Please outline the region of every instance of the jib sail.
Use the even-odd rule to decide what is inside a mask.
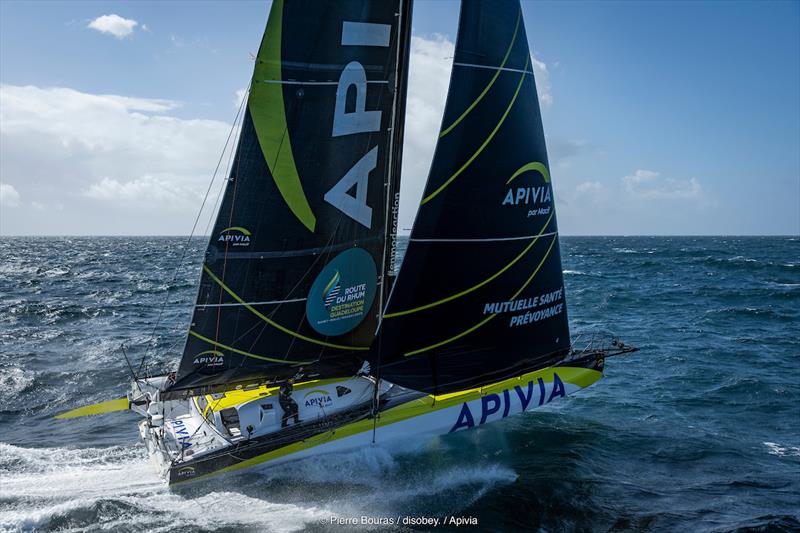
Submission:
[[[418,390],[444,393],[478,386],[552,364],[569,351],[570,343],[552,185],[529,47],[518,0],[465,0],[462,5],[449,93],[433,162],[402,266],[392,290],[370,358],[383,379]]]
[[[393,190],[400,154],[392,134],[405,96],[404,77],[398,74],[398,60],[408,37],[402,0],[371,2],[363,0],[274,0],[257,58],[236,155],[202,268],[198,297],[176,381],[164,397],[206,393],[253,381],[279,380],[296,373],[299,366],[327,375],[351,375],[365,358],[376,329],[386,266],[387,216],[387,190]]]

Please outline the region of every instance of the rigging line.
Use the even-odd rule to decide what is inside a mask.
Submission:
[[[215,221],[215,214],[217,213],[217,209],[220,203],[220,199],[223,197],[233,166],[233,158],[236,150],[231,150],[230,152],[225,174],[228,178],[224,179],[216,195],[216,198],[213,206],[209,213],[207,224],[206,223],[205,235],[211,235],[210,232]],[[237,136],[237,144],[241,134],[241,127],[240,129],[239,136]]]
[[[233,219],[236,203],[236,191],[237,193],[240,174],[241,157],[235,159],[235,168],[236,166],[235,177],[232,167],[230,176],[233,181],[233,190],[231,196],[231,202],[227,227],[229,228],[233,226]],[[226,240],[223,256],[222,275],[224,279],[227,268],[227,263],[230,246],[230,242]],[[222,308],[217,308],[217,317],[215,333],[215,340],[219,340],[220,332],[219,333],[222,312]],[[220,290],[218,303],[222,303],[223,294]],[[204,261],[203,267],[205,271],[206,266]],[[249,95],[248,97],[248,107],[249,105]]]
[[[309,364],[314,361],[300,361],[281,359],[255,354],[232,347],[206,337],[192,330],[189,330],[188,334],[197,338],[214,346],[245,356],[275,363],[286,364]]]
[[[248,304],[231,289],[209,269],[207,265],[202,266],[207,275],[218,284],[220,288],[226,292],[238,302],[251,312],[273,327],[289,335],[313,344],[339,349],[362,351],[369,350],[369,347],[351,346],[330,343],[302,335],[283,326],[272,320]]]
[[[239,165],[240,161],[237,161],[236,166],[236,175],[233,179],[233,191],[230,197],[231,201],[228,223],[229,227],[232,223],[235,208],[236,192],[238,188],[239,176]],[[225,277],[227,266],[228,253],[230,246],[230,242],[226,240],[223,254],[222,269],[222,278]],[[217,307],[216,325],[215,330],[215,340],[219,340],[222,309]],[[222,303],[223,297],[223,293],[220,289],[218,303]],[[204,262],[203,269],[207,268]]]
[[[508,106],[495,127],[486,139],[470,158],[439,187],[421,201],[422,206],[434,198],[464,171],[482,152],[491,141],[501,127],[511,110],[519,94],[521,88],[525,79],[525,74],[522,74],[513,96]],[[525,65],[526,70],[530,60],[530,56]]]
[[[287,295],[291,295],[300,285],[314,268],[317,263],[321,260],[323,253],[321,253],[315,257],[313,262],[291,289]],[[324,248],[330,248],[332,242],[341,224],[341,216],[340,218],[328,239],[328,240]],[[269,315],[270,319],[274,317],[283,305],[284,304],[278,304]],[[286,350],[285,356],[288,356],[294,345],[296,339],[292,338],[289,345]],[[298,330],[305,319],[308,311],[304,310],[303,314],[297,326],[296,326]],[[317,356],[317,361],[321,360],[321,354]]]
[[[499,76],[504,70],[505,65],[509,57],[516,40],[521,20],[521,6],[520,6],[513,34],[509,45],[502,61],[496,72],[487,85],[483,90],[467,109],[448,127],[440,133],[439,138],[442,138],[455,128],[477,105],[484,97],[495,83]],[[462,65],[454,62],[453,65]],[[525,70],[528,69],[526,64]]]
[[[298,299],[277,300],[265,301],[249,302],[245,302],[249,305],[271,305],[287,303],[293,303],[305,301],[308,299],[306,298],[296,298]],[[196,304],[195,307],[197,308],[216,307],[234,307],[244,305],[239,303],[224,303],[220,304]]]
[[[475,285],[453,295],[410,309],[385,314],[384,318],[390,318],[410,314],[431,308],[456,299],[466,295],[482,287],[496,279],[509,269],[527,254],[541,237],[554,235],[558,232],[552,232],[545,235],[544,231],[549,225],[553,217],[555,211],[553,209],[550,215],[540,231],[538,235],[534,236],[531,242],[511,261],[499,270],[489,277]]]
[[[459,333],[454,336],[434,344],[405,353],[404,356],[408,357],[419,354],[444,345],[459,339],[478,329],[496,317],[499,313],[493,313],[478,323],[464,331]],[[546,260],[549,256],[554,245],[557,240],[557,236],[553,236],[550,246],[537,267],[526,281],[515,294],[508,299],[513,301],[528,285],[538,273]]]
[[[233,163],[235,155],[238,150],[238,144],[242,133],[244,118],[244,114],[242,114],[236,137],[229,152],[228,162],[226,166],[225,176],[230,177],[231,172],[233,167]],[[208,235],[212,224],[215,220],[214,216],[225,189],[225,184],[228,180],[226,178],[221,185],[216,197],[214,205],[209,213],[209,218],[206,227],[205,234]],[[247,88],[240,103],[240,107],[249,99],[250,85],[249,83]]]
[[[242,112],[244,99],[240,105],[219,158],[210,182],[193,225],[189,236],[183,247],[182,253],[174,271],[170,285],[177,279],[178,272],[181,267],[187,251],[195,232],[210,192],[217,175],[227,147],[236,128],[236,124]],[[155,333],[159,325],[169,297],[169,291],[167,290],[153,329],[150,335],[150,340],[155,339]],[[152,348],[145,351],[140,362],[139,367],[140,372],[144,363]]]

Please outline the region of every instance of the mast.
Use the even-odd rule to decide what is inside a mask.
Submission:
[[[163,396],[168,399],[226,390],[247,384],[280,381],[297,373],[301,366],[306,375],[351,376],[365,358],[376,329],[385,258],[387,190],[392,187],[393,165],[400,158],[391,141],[401,99],[393,87],[401,39],[398,23],[400,1],[370,2],[363,0],[274,0],[256,63],[235,159],[203,264],[197,301],[175,384]]]
[[[382,287],[379,311],[383,310],[387,298],[395,279],[395,268],[399,209],[403,143],[408,81],[413,0],[400,0],[400,10],[398,17],[400,40],[397,50],[396,70],[393,77],[395,104],[393,111],[393,116],[390,146],[390,170],[387,181],[386,208],[386,220],[385,224],[386,234],[383,264],[383,278],[385,282]]]
[[[465,0],[462,4],[451,81],[441,129],[423,198],[411,233],[409,247],[387,304],[370,359],[377,367],[381,378],[406,387],[439,394],[472,388],[553,364],[569,352],[570,344],[553,195],[543,129],[526,33],[519,0]]]

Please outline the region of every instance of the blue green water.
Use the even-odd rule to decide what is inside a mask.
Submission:
[[[800,531],[800,238],[663,237],[565,238],[561,241],[572,335],[579,345],[593,332],[613,332],[643,351],[607,361],[606,378],[586,390],[535,412],[415,446],[400,455],[372,449],[276,467],[264,473],[246,473],[172,493],[158,481],[137,438],[135,415],[119,413],[67,422],[51,420],[52,415],[81,404],[122,396],[128,376],[127,364],[115,349],[124,341],[134,361],[150,348],[153,366],[175,366],[190,315],[204,242],[195,240],[173,282],[173,271],[185,238],[0,238],[0,530],[227,531],[346,530],[326,523],[330,517],[472,516],[487,530],[596,531]],[[157,336],[150,336],[162,302],[167,302]]]

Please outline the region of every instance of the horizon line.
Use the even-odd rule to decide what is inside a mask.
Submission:
[[[63,238],[67,237],[74,238],[107,237],[124,237],[128,238],[139,237],[151,238],[156,237],[185,238],[210,238],[212,234],[200,234],[196,235],[182,234],[0,234],[0,239],[5,238]],[[800,238],[800,232],[797,233],[749,234],[714,234],[710,233],[706,234],[568,234],[560,233],[560,237],[666,237],[783,237]],[[397,237],[410,237],[410,234],[397,234]]]

